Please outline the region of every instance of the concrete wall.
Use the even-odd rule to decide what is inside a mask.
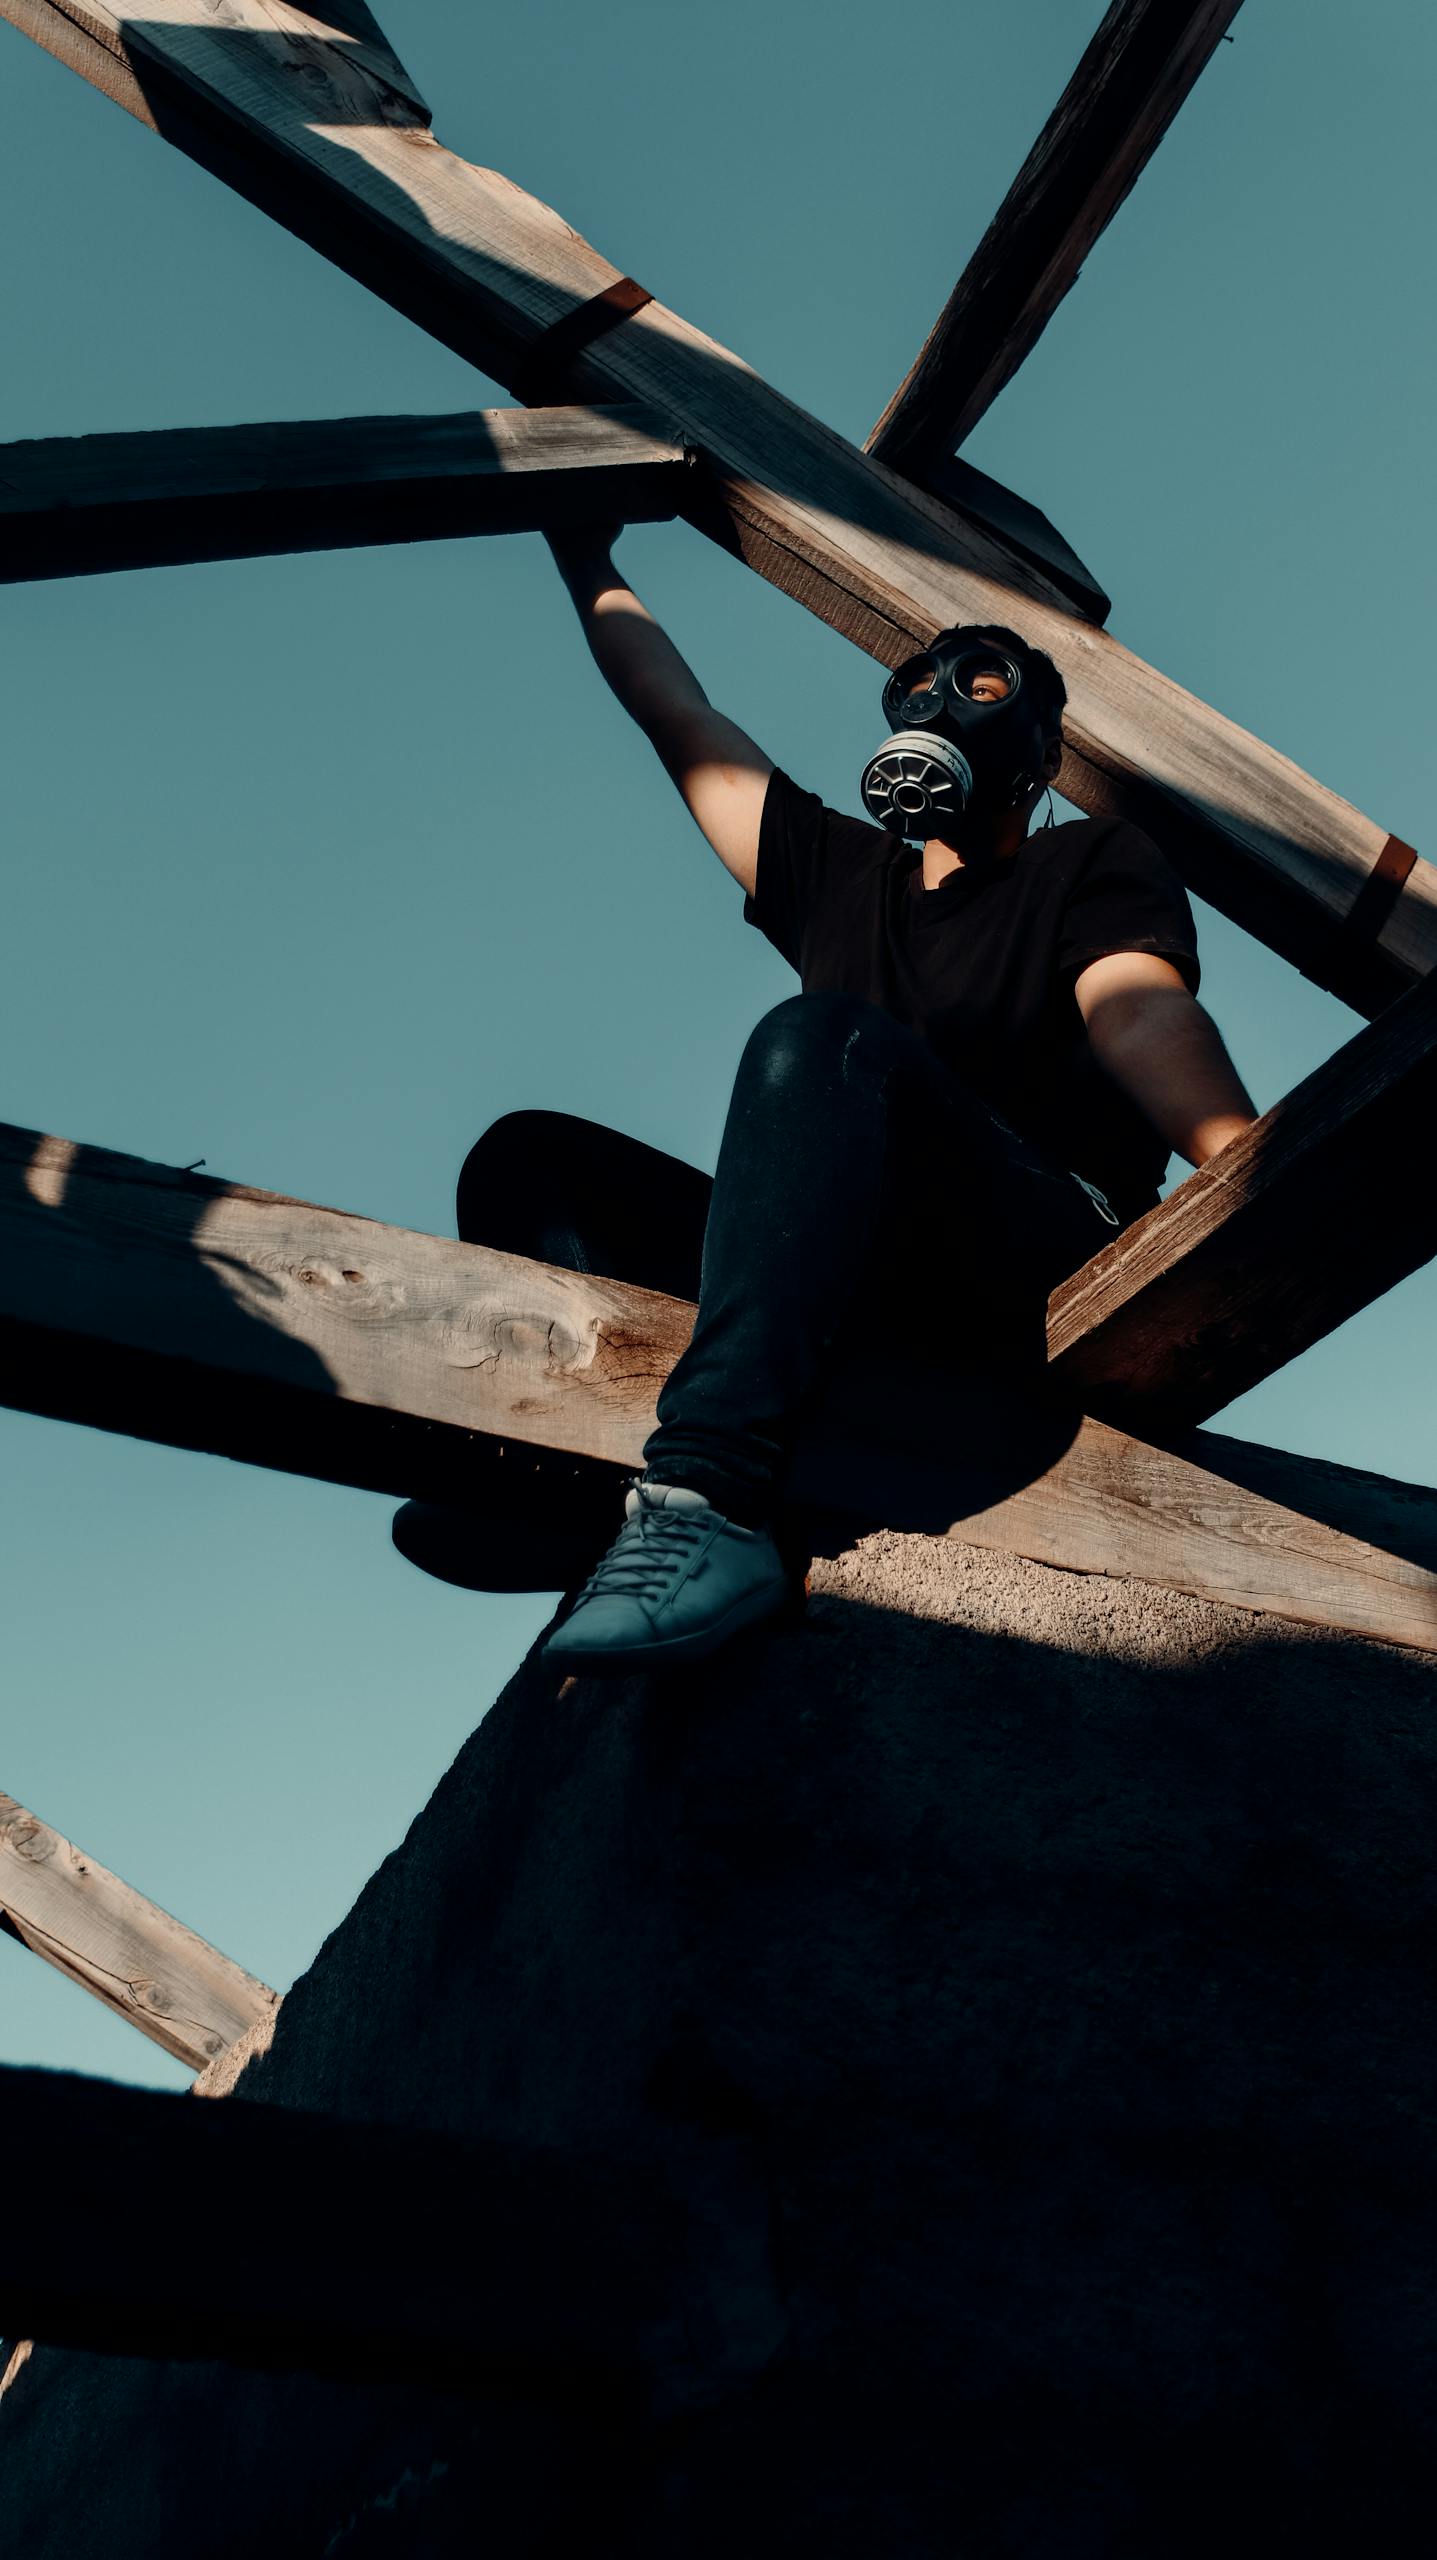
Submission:
[[[268,2555],[608,2554],[620,2560],[736,2560],[736,2556],[1177,2555],[1329,2545],[1391,2554],[1427,2546],[1437,2461],[1437,1887],[1437,1685],[1426,1660],[1131,1585],[1078,1578],[928,1539],[883,1535],[823,1568],[804,1632],[751,1643],[671,1684],[553,1685],[527,1664],[280,2011],[274,2042],[240,2073],[237,2095],[595,2153],[651,2147],[682,2185],[706,2157],[746,2168],[715,2183],[767,2252],[788,2327],[759,2369],[668,2425],[622,2423],[582,2390],[478,2401],[37,2350],[0,2403],[0,2489],[8,2549],[75,2560],[262,2550]],[[192,2235],[219,2287],[265,2289],[265,2233],[228,2227],[219,2199],[213,2230]],[[138,2237],[163,2228],[163,2197],[128,2199]]]

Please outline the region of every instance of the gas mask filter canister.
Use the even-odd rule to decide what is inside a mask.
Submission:
[[[917,840],[946,833],[972,809],[1014,805],[1022,790],[1040,777],[1043,754],[1043,725],[1020,667],[1006,649],[990,641],[980,627],[969,626],[938,635],[931,649],[901,664],[885,683],[881,705],[893,734],[865,766],[859,786],[868,815],[891,833]]]

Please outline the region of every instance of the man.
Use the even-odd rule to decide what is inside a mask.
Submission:
[[[667,1380],[621,1530],[545,1648],[556,1669],[620,1672],[690,1661],[785,1609],[791,1576],[775,1534],[796,1424],[865,1305],[938,1306],[937,1336],[960,1325],[998,1349],[1030,1338],[1053,1286],[1155,1201],[1171,1147],[1201,1165],[1256,1116],[1213,1024],[1195,1001],[1199,970],[1191,911],[1180,884],[1147,836],[1121,820],[1078,821],[1029,837],[1034,807],[1060,766],[1064,683],[1049,658],[1003,627],[958,627],[897,670],[883,692],[892,735],[863,771],[862,794],[876,825],[839,815],[799,788],[707,698],[679,653],[612,566],[609,538],[599,533],[551,545],[600,672],[651,741],[705,838],[745,893],[745,913],[798,970],[803,991],[759,1023],[741,1059],[714,1182],[636,1142],[550,1115],[516,1114],[479,1141],[460,1181],[462,1235],[699,1299],[693,1341]],[[394,1534],[413,1559],[470,1582],[484,1575],[446,1563],[436,1514],[410,1505]]]

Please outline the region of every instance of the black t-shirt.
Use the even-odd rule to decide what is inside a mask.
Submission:
[[[874,825],[831,810],[779,770],[770,777],[762,814],[756,889],[743,911],[799,973],[805,991],[844,991],[872,1003],[913,1029],[1020,1133],[1103,1191],[1124,1224],[1153,1204],[1170,1155],[1167,1142],[1097,1066],[1073,991],[1075,978],[1091,960],[1118,951],[1154,952],[1175,963],[1195,993],[1200,971],[1192,912],[1181,883],[1149,837],[1126,821],[1099,817],[1030,835],[1014,857],[987,868],[962,867],[925,891],[919,851]]]

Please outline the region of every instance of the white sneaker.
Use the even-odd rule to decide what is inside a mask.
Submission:
[[[625,1526],[581,1592],[573,1611],[543,1647],[546,1661],[565,1672],[619,1673],[659,1668],[708,1655],[735,1634],[779,1614],[788,1596],[788,1576],[775,1542],[766,1530],[748,1530],[724,1518],[697,1490],[642,1480],[627,1493]]]

